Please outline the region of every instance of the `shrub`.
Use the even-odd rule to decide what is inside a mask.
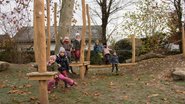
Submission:
[[[132,54],[131,49],[132,51],[132,45],[130,44],[132,44],[129,40],[125,39],[123,39],[119,41],[115,43],[115,44],[114,48],[119,58],[119,62],[122,63],[126,61],[124,60],[131,58]]]

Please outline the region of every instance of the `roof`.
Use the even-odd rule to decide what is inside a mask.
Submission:
[[[32,27],[25,27],[23,28],[19,31],[18,31],[14,37],[13,37],[16,42],[33,42],[34,36],[34,28]],[[92,39],[93,40],[100,39],[101,35],[100,37],[101,33],[101,26],[99,25],[93,25],[92,27],[91,25]],[[75,38],[75,34],[77,33],[81,33],[82,27],[83,26],[72,26],[70,29],[70,39],[74,39]],[[52,25],[50,28],[51,37],[51,41],[55,41],[54,28]],[[89,34],[88,30],[88,26],[86,29],[87,29],[86,34],[86,41],[88,38],[88,32]]]

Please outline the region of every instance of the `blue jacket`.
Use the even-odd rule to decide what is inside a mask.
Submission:
[[[113,64],[118,64],[119,62],[119,57],[116,55],[112,55],[111,58],[110,62]]]
[[[99,52],[103,52],[103,46],[98,44],[99,45],[95,44],[94,47],[94,51],[98,53]]]

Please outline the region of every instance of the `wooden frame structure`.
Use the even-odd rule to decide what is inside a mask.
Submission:
[[[81,54],[80,59],[80,63],[71,63],[70,66],[79,67],[80,67],[80,78],[83,79],[84,79],[84,75],[87,73],[88,69],[85,70],[85,68],[98,68],[113,67],[110,65],[90,65],[90,51],[91,41],[92,33],[91,35],[91,30],[90,26],[91,26],[90,22],[89,9],[88,4],[86,4],[86,9],[85,8],[85,0],[82,0],[82,16],[83,22],[82,35],[81,50],[80,49]],[[89,38],[88,48],[87,59],[86,57],[87,61],[84,61],[84,48],[85,42],[84,38],[85,40],[86,26],[86,20],[85,15],[86,15],[85,13],[87,13],[88,22]],[[131,35],[132,45],[132,62],[130,63],[119,64],[118,66],[127,66],[136,65],[135,60],[135,35]],[[84,11],[86,10],[86,12]]]

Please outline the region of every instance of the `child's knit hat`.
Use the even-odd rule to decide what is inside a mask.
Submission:
[[[61,48],[60,46],[59,53],[61,52],[65,52],[65,50],[62,46]]]
[[[78,33],[76,33],[75,36],[80,36],[80,34]]]
[[[66,38],[65,36],[63,41],[69,41],[69,37],[66,36]]]

